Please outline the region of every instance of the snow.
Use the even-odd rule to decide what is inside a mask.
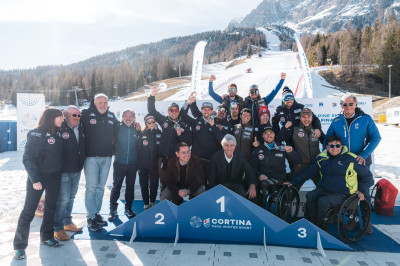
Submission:
[[[334,11],[336,8],[336,6],[333,6],[329,8],[324,10],[317,14],[313,16],[310,16],[304,19],[302,22],[298,23],[298,25],[300,25],[308,23],[312,21],[324,19],[324,17],[329,16],[333,13],[330,11]]]
[[[269,51],[262,53],[262,59],[256,55],[249,59],[244,63],[227,69],[225,69],[229,62],[212,64],[204,66],[203,71],[203,76],[207,77],[212,74],[216,75],[217,79],[214,83],[214,89],[218,94],[222,94],[226,93],[228,84],[234,81],[238,86],[238,94],[244,97],[248,95],[249,87],[253,84],[259,85],[260,95],[266,95],[276,86],[280,79],[280,72],[286,72],[287,76],[284,85],[290,88],[295,89],[303,73],[299,65],[296,53],[292,52]],[[24,203],[26,180],[27,176],[22,163],[22,152],[5,152],[0,154],[0,184],[2,184],[2,188],[0,192],[0,224],[7,218],[7,214],[13,212],[20,212]],[[400,155],[399,149],[400,145],[400,128],[391,127],[391,126],[377,125],[382,136],[382,140],[375,152],[375,173],[377,177],[381,177],[389,179],[399,187],[400,183],[400,164],[398,159]],[[319,70],[329,68],[327,67],[311,68],[314,97],[318,98],[342,95],[338,90],[333,89],[331,85],[324,80],[318,73]],[[16,108],[7,104],[0,112],[0,119],[5,120],[16,120]],[[187,99],[190,93],[189,89],[180,91],[176,94],[166,100],[178,100]],[[201,86],[208,88],[208,78],[201,81]],[[245,73],[245,70],[251,66],[253,73]],[[207,94],[199,95],[204,99],[211,99]],[[84,181],[84,174],[82,174],[81,183]],[[277,98],[281,98],[281,93],[278,93]],[[81,185],[80,190],[84,187]],[[189,88],[190,84],[186,86]]]

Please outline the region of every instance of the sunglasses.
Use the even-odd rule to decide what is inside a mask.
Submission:
[[[231,87],[233,88],[229,88],[228,91],[231,92],[237,92],[237,88]]]
[[[286,96],[284,99],[284,101],[294,100],[294,97],[292,96]]]
[[[253,94],[258,94],[258,89],[251,89],[250,93]]]
[[[350,103],[346,104],[348,103],[343,103],[342,105],[343,107],[352,106],[350,107],[354,106],[354,103]]]
[[[335,144],[337,145],[331,144],[328,145],[331,149],[335,148],[339,148],[343,145],[339,144]]]
[[[175,108],[167,110],[172,113],[177,113],[180,111],[178,109]]]
[[[79,117],[79,118],[83,115],[79,114],[71,114],[72,117]]]
[[[145,123],[150,124],[155,124],[155,121],[148,121]]]
[[[218,108],[217,110],[221,112],[226,112],[225,108]]]

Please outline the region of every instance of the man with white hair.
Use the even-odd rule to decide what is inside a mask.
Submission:
[[[85,145],[85,137],[81,123],[80,125],[81,114],[80,110],[75,106],[68,106],[63,112],[65,120],[62,124],[61,129],[62,144],[63,160],[61,172],[61,182],[59,194],[57,199],[56,210],[54,220],[54,238],[60,241],[65,241],[70,239],[70,237],[65,231],[77,232],[82,230],[82,227],[72,222],[72,211],[74,200],[78,190],[80,178],[86,156]]]
[[[84,131],[86,138],[86,147],[87,157],[84,164],[84,168],[86,181],[85,206],[87,211],[87,227],[93,231],[100,231],[103,226],[107,225],[107,221],[99,214],[102,204],[104,190],[110,169],[113,152],[113,146],[114,132],[115,128],[119,123],[114,114],[108,110],[108,97],[104,94],[96,94],[94,98],[90,104],[89,108],[83,110],[82,115],[81,122],[84,127]]]
[[[209,184],[211,188],[219,184],[221,184],[244,197],[248,196],[249,199],[255,199],[256,195],[256,188],[255,190],[256,179],[253,171],[247,160],[245,158],[240,151],[235,150],[237,142],[234,136],[230,134],[224,136],[221,142],[223,149],[217,152],[211,157],[208,176],[209,180]],[[245,179],[242,178],[245,173]]]

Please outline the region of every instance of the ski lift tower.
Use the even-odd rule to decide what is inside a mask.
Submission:
[[[76,105],[78,107],[79,107],[79,103],[78,99],[77,92],[83,91],[83,89],[78,87],[79,86],[73,86],[72,89],[67,91],[68,92],[73,92],[75,93]]]

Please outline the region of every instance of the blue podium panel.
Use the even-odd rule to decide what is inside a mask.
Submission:
[[[180,206],[178,211],[179,233],[179,238],[227,241],[245,242],[252,243],[263,243],[264,232],[264,227],[269,231],[279,232],[289,224],[223,186],[219,185],[189,201]]]
[[[317,247],[317,234],[319,231],[322,246],[323,248],[345,250],[352,250],[349,246],[338,240],[326,232],[305,219],[301,219],[301,220],[289,225],[285,228],[279,232],[266,231],[266,244],[294,246],[303,247]]]
[[[137,236],[146,237],[154,237],[171,238],[175,238],[176,234],[177,220],[177,213],[179,207],[167,200],[164,200],[153,207],[145,211],[109,232],[110,235],[116,235],[131,236],[133,231],[134,224],[136,221],[136,230]]]

